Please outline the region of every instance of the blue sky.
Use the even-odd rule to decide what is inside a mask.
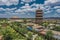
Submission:
[[[60,0],[0,0],[0,18],[12,18],[10,17],[16,16],[22,18],[35,18],[35,14],[37,13],[35,13],[39,6],[40,6],[40,7],[43,11],[43,17],[60,17]]]

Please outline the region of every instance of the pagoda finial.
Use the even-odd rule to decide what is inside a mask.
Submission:
[[[40,5],[39,8],[40,10]]]
[[[38,9],[40,9],[40,5],[39,3]]]

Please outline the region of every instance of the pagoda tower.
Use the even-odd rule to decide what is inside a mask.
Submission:
[[[39,7],[36,11],[36,23],[39,24],[43,22],[43,10],[40,9],[40,5]]]

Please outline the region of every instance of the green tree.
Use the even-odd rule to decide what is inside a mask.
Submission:
[[[46,29],[49,23],[47,22],[46,22],[42,24]]]
[[[52,40],[53,35],[52,31],[48,31],[47,30],[46,35],[47,40]]]
[[[60,26],[56,26],[55,25],[54,30],[59,31],[60,31]]]

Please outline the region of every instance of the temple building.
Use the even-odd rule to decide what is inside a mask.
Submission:
[[[36,23],[39,24],[43,22],[43,12],[40,8],[39,6],[39,9],[36,10]]]

